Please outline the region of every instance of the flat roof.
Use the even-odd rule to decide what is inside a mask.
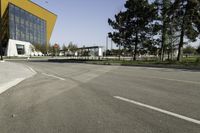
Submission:
[[[88,47],[82,47],[77,49],[92,49],[99,48],[103,48],[103,46],[92,46]]]

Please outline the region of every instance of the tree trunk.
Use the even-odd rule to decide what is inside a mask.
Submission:
[[[138,43],[138,33],[136,31],[136,36],[135,47],[134,56],[133,60],[136,61],[137,55],[137,51],[138,47],[137,49]]]
[[[184,24],[182,24],[182,29],[180,39],[179,47],[178,48],[178,52],[177,61],[181,62],[182,61],[183,49],[184,33]]]
[[[168,50],[168,62],[170,59],[170,52]]]
[[[166,27],[167,23],[165,19],[163,22],[162,33],[162,39],[161,52],[160,60],[163,61],[164,59],[165,51],[166,43],[167,29],[167,25]]]
[[[171,59],[173,62],[173,39],[171,35],[170,41],[171,39],[170,43],[171,41],[171,50],[170,48],[171,55]]]
[[[166,39],[167,33],[167,25],[168,23],[166,19],[167,19],[167,13],[168,3],[167,5],[168,1],[169,0],[163,0],[163,19],[162,34],[162,38],[161,53],[160,60],[163,61],[164,60],[165,50],[166,45],[166,41],[167,37]]]
[[[178,53],[177,61],[181,62],[182,60],[183,48],[182,46],[179,46]]]
[[[184,36],[185,34],[185,19],[187,10],[187,8],[183,17],[181,28],[180,42],[179,44],[178,51],[177,61],[181,62],[182,61],[183,51]]]

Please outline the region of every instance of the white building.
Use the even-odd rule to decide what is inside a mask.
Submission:
[[[40,52],[36,52],[35,47],[29,42],[15,40],[9,39],[9,41],[7,47],[5,51],[5,56],[11,57],[14,56],[22,57],[37,56],[42,56],[42,53]]]

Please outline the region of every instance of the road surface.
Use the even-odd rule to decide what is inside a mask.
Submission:
[[[0,132],[3,133],[200,133],[200,72],[196,71],[158,68],[134,67],[109,66],[62,63],[34,62],[21,62],[22,64],[27,65],[38,73],[34,76],[24,81],[0,95]]]

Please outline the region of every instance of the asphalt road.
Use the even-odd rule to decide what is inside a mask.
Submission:
[[[20,62],[33,68],[37,73],[35,76],[24,81],[0,95],[0,132],[3,133],[200,133],[200,72],[196,71],[158,68],[132,67],[108,66],[104,66],[80,64],[59,63],[37,62]]]

